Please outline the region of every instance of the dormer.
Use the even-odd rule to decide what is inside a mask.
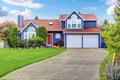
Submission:
[[[72,13],[68,15],[69,14],[61,14],[60,17],[60,26],[66,29],[67,30],[82,30],[86,27],[97,27],[97,17],[93,14],[78,14],[77,12],[73,11]]]
[[[83,18],[76,12],[74,11],[64,19],[65,23],[65,29],[68,30],[82,30],[83,28],[83,23],[84,25],[83,20]]]

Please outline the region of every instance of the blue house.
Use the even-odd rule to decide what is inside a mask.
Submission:
[[[64,47],[71,48],[99,48],[100,46],[101,41],[100,37],[100,33],[101,31],[99,27],[97,27],[97,17],[93,14],[78,14],[78,13],[74,11],[70,13],[72,14],[61,14],[59,19],[49,19],[29,20],[25,20],[24,21],[23,16],[19,15],[18,17],[18,21],[19,37],[21,40],[26,39],[31,39],[33,35],[36,36],[36,29],[40,26],[45,26],[48,32],[48,36],[46,40],[46,46],[53,46],[56,42],[61,41],[63,42],[64,46]]]

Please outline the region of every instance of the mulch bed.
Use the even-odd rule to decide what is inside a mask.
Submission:
[[[120,54],[115,54],[114,60],[114,64],[118,66],[120,66]]]

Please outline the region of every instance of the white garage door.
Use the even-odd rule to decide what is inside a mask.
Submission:
[[[98,48],[99,47],[98,44],[98,35],[83,35],[83,48]]]
[[[67,35],[66,40],[67,38],[66,43],[66,47],[69,48],[82,48],[82,35]]]

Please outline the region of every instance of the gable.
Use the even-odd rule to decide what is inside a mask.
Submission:
[[[85,21],[97,21],[98,18],[93,14],[77,14],[80,15],[83,19]],[[60,17],[60,21],[64,21],[68,16],[71,16],[67,14],[61,14]]]
[[[37,27],[32,21],[30,22],[25,26],[24,27],[19,33],[23,32],[27,32],[28,28],[31,27],[35,29],[36,31]]]
[[[73,15],[76,15],[78,20],[79,19],[85,20],[76,12],[74,11],[63,20],[71,19],[72,14]]]

